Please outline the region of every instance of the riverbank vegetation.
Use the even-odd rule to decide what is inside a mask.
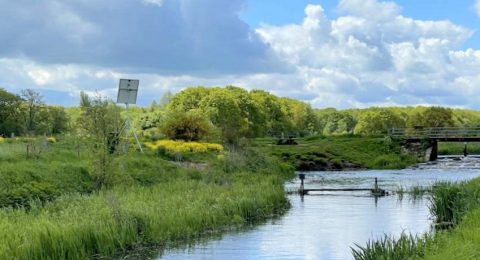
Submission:
[[[3,235],[0,239],[0,259],[7,259],[80,259],[121,254],[140,246],[151,245],[161,246],[179,240],[188,240],[209,232],[213,232],[262,219],[284,211],[288,205],[283,189],[283,181],[294,173],[289,166],[254,151],[222,152],[223,157],[219,158],[217,152],[203,155],[202,162],[171,161],[153,151],[142,154],[133,151],[125,154],[119,153],[113,158],[115,167],[108,179],[108,184],[99,189],[95,181],[96,176],[88,154],[89,146],[77,148],[73,140],[65,138],[44,148],[36,157],[25,157],[25,142],[11,140],[0,145],[1,176],[0,215],[0,226]],[[202,165],[201,169],[190,166]]]
[[[365,246],[357,245],[352,250],[355,259],[431,259],[479,259],[480,253],[480,177],[469,182],[453,183],[438,183],[432,187],[430,199],[430,212],[433,217],[435,230],[431,233],[426,234],[420,237],[407,236],[403,234],[398,238],[386,236],[382,239],[375,241],[369,241]]]
[[[258,139],[252,144],[265,153],[270,154],[290,163],[298,170],[308,171],[309,170],[334,170],[357,169],[398,169],[407,167],[416,163],[416,158],[410,155],[402,154],[400,148],[400,144],[388,138],[381,137],[341,136],[333,136],[329,137],[319,136],[297,139],[298,145],[276,145],[275,140],[269,139]]]

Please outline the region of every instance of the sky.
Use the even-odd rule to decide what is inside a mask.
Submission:
[[[189,86],[217,86],[234,85],[250,89],[263,89],[277,95],[304,100],[314,107],[359,108],[374,106],[436,105],[480,109],[480,31],[480,0],[401,0],[391,1],[369,0],[105,0],[98,1],[78,0],[63,1],[58,0],[0,0],[0,87],[15,93],[27,88],[40,91],[48,104],[72,106],[78,104],[80,91],[104,95],[116,99],[119,78],[140,79],[138,105],[145,106],[160,98],[167,90],[175,93]]]

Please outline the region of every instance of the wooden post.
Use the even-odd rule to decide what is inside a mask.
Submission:
[[[304,195],[304,184],[305,174],[301,174],[303,173],[299,174],[299,179],[300,177],[301,183],[300,189],[299,191],[301,195]]]
[[[376,194],[378,191],[378,180],[376,176],[375,178],[375,183],[374,188]]]

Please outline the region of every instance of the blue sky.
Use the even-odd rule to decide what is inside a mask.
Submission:
[[[21,0],[14,1],[0,0],[2,7],[0,29],[0,87],[16,93],[27,87],[40,91],[48,103],[63,105],[78,105],[79,91],[96,92],[115,99],[119,77],[140,79],[139,105],[147,105],[160,98],[165,91],[177,92],[189,86],[203,85],[208,86],[236,85],[250,89],[264,89],[278,95],[301,99],[315,107],[333,107],[342,108],[399,105],[439,105],[480,109],[480,31],[480,0],[399,0],[393,1],[371,0],[186,0],[105,0],[101,1]]]

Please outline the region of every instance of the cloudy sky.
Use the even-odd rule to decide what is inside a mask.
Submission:
[[[165,91],[177,92],[186,87],[198,85],[213,86],[236,85],[251,89],[264,89],[278,95],[301,99],[317,107],[332,107],[343,108],[394,105],[443,105],[480,109],[480,31],[480,0],[401,0],[391,1],[369,0],[166,0],[40,0],[0,0],[0,87],[16,93],[27,87],[40,91],[49,104],[76,105],[80,91],[97,92],[115,98],[119,77],[140,79],[139,105],[147,105],[160,98]]]

